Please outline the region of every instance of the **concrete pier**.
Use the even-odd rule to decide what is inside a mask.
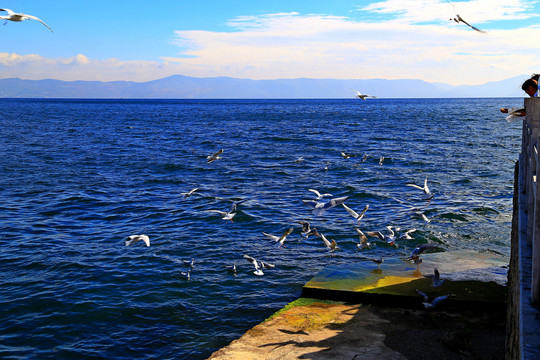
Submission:
[[[538,156],[540,129],[540,98],[529,98],[524,100],[527,114],[523,122],[522,148],[515,170],[513,219],[512,226],[512,250],[509,277],[508,315],[507,328],[506,359],[540,359],[540,310],[539,306],[540,298],[540,202],[538,198],[540,182],[536,181],[540,163]]]

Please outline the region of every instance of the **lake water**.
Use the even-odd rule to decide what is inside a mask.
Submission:
[[[418,243],[438,244],[440,251],[465,248],[509,254],[514,162],[518,156],[521,139],[521,122],[507,123],[499,107],[523,106],[523,99],[483,99],[203,100],[48,100],[0,99],[3,141],[0,150],[0,261],[2,268],[0,306],[0,359],[204,359],[301,295],[302,286],[326,266],[359,262],[366,256],[406,257]],[[384,231],[387,225],[416,230],[413,240],[400,241],[398,249],[379,242],[376,247],[358,253],[354,219],[340,206],[329,210],[323,217],[315,217],[302,200],[315,198],[310,188],[349,198],[345,204],[358,211],[370,206],[360,226],[363,231]],[[307,220],[328,238],[335,239],[342,251],[330,254],[318,237],[301,238],[299,220]],[[426,223],[412,208],[424,205],[420,191],[405,184],[423,184],[425,177],[435,197],[423,212],[432,222]],[[254,267],[242,257],[246,254],[277,265],[260,277],[253,274]],[[242,200],[233,222],[222,220],[218,214],[207,210],[229,210],[233,202]],[[279,235],[293,226],[282,250],[261,233],[265,232]],[[126,247],[124,241],[131,234],[147,234],[152,242],[149,248],[142,241]],[[189,281],[180,274],[188,269],[181,260],[195,260]],[[222,158],[208,164],[205,157],[223,148]],[[225,268],[234,263],[238,266],[236,276]],[[198,187],[196,193],[186,198],[180,194]],[[345,160],[339,152],[359,155]]]

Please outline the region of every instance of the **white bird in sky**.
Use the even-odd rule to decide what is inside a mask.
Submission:
[[[418,189],[422,191],[423,191],[422,200],[426,200],[429,202],[434,196],[430,191],[430,190],[427,184],[427,176],[426,176],[423,187],[413,184],[407,184],[405,185],[410,186]]]
[[[8,13],[8,15],[4,15],[0,16],[0,19],[8,21],[20,22],[26,20],[36,20],[40,22],[45,26],[52,32],[53,32],[51,28],[40,19],[35,16],[21,13],[16,13],[9,9],[5,8],[0,8],[0,11],[3,11]]]
[[[333,195],[328,193],[321,194],[318,190],[314,189],[308,189],[308,191],[312,192],[318,197],[315,199],[319,200],[323,198],[324,197],[333,197]]]
[[[219,151],[211,155],[206,157],[207,161],[207,163],[210,163],[218,159],[221,159],[220,155],[222,154],[224,150],[222,149],[219,150]]]
[[[359,99],[365,100],[365,99],[370,97],[371,98],[377,98],[376,96],[372,96],[367,94],[363,94],[358,91],[354,89],[350,89],[357,94],[356,97],[361,98]]]
[[[143,234],[139,235],[131,235],[127,238],[129,239],[125,241],[125,245],[128,246],[134,243],[139,241],[143,241],[146,245],[148,248],[150,245],[150,240],[148,236]]]
[[[343,203],[344,201],[348,199],[348,196],[344,196],[346,197],[341,197],[332,199],[327,202],[318,202],[314,200],[302,200],[306,205],[313,209],[313,214],[317,216],[321,216],[328,210]]]
[[[263,235],[272,240],[275,241],[280,244],[280,248],[282,248],[287,237],[293,230],[293,228],[288,228],[282,235],[278,237],[278,236],[263,232]]]
[[[456,23],[460,23],[461,22],[472,28],[474,30],[481,33],[485,34],[488,32],[479,29],[473,26],[466,21],[458,14],[457,13],[455,6],[451,3],[452,6],[454,10],[455,15],[454,18],[450,18],[449,20],[452,20],[456,22]]]
[[[365,212],[369,209],[369,205],[366,205],[360,214],[356,213],[354,210],[349,207],[344,203],[341,204],[345,209],[352,217],[356,219],[358,225],[364,216]]]

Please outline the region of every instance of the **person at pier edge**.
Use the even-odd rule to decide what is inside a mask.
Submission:
[[[540,74],[533,74],[531,78],[526,80],[522,85],[522,90],[526,92],[530,97],[538,97],[538,79],[540,78]]]
[[[540,74],[534,74],[522,84],[522,90],[526,93],[531,97],[539,97],[538,81],[540,77]],[[517,116],[525,116],[526,114],[525,109],[520,109],[515,112]],[[499,110],[503,113],[508,113],[509,110],[506,108],[502,108]]]

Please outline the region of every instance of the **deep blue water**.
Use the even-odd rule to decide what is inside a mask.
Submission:
[[[418,243],[440,244],[440,251],[463,248],[509,253],[513,171],[521,140],[521,122],[507,123],[498,108],[523,105],[523,99],[504,99],[242,100],[115,101],[111,100],[0,100],[2,136],[0,148],[0,262],[2,266],[0,306],[0,359],[204,359],[300,295],[302,286],[327,265],[358,262],[364,256],[405,257]],[[323,218],[316,218],[300,200],[314,198],[309,187],[349,198],[346,203],[358,212],[367,204],[371,205],[361,225],[362,231],[383,230],[389,225],[418,229],[413,240],[402,241],[397,249],[382,244],[361,254],[356,251],[355,221],[340,206],[330,210]],[[331,256],[317,237],[302,240],[298,220],[308,220],[343,249]],[[435,197],[424,213],[433,220],[428,225],[410,209],[423,204],[409,183],[422,184],[426,176]],[[241,257],[246,254],[277,265],[260,278],[251,272],[255,269]],[[233,201],[244,199],[232,224],[206,209],[229,210]],[[289,226],[295,227],[281,250],[261,232],[280,234]],[[149,234],[151,246],[147,247],[141,242],[125,247],[124,240],[131,234]],[[189,281],[180,275],[186,269],[181,260],[196,261]],[[223,148],[222,158],[208,165],[205,157]],[[238,266],[236,277],[224,268],[235,261]],[[188,199],[180,194],[196,187],[200,189]],[[355,158],[343,159],[340,152],[361,154]]]

